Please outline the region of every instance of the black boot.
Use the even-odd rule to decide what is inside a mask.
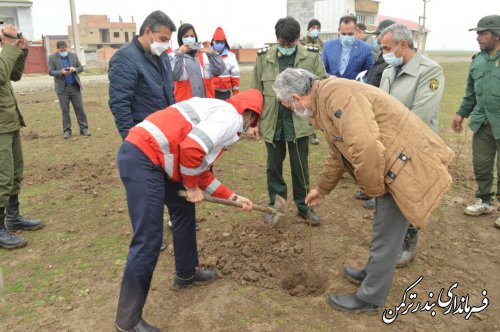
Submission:
[[[411,225],[408,230],[404,240],[403,249],[398,259],[397,266],[399,268],[407,266],[414,258],[416,254],[417,250],[418,234],[418,230]]]
[[[4,208],[0,208],[0,247],[7,249],[13,249],[23,247],[27,244],[27,241],[23,238],[10,233],[8,231],[5,226],[4,220],[5,220]]]
[[[30,220],[26,219],[20,215],[19,210],[19,202],[16,196],[10,196],[9,204],[6,210],[5,224],[8,231],[13,232],[20,230],[24,230],[28,231],[37,230],[42,228],[45,226],[41,220]]]

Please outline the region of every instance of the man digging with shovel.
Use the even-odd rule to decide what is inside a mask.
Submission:
[[[117,331],[161,331],[142,320],[142,312],[148,293],[153,273],[159,256],[163,230],[163,212],[165,203],[175,219],[172,229],[176,274],[173,284],[174,288],[179,289],[198,284],[206,284],[216,279],[216,273],[211,270],[197,270],[198,262],[195,225],[195,203],[200,202],[204,199],[203,191],[215,197],[226,199],[240,203],[243,211],[251,211],[253,204],[249,199],[235,194],[215,178],[209,169],[214,162],[223,152],[225,147],[237,141],[240,135],[250,127],[255,127],[262,112],[263,97],[257,89],[250,89],[224,101],[206,98],[195,98],[175,104],[150,115],[142,122],[132,128],[120,148],[118,155],[118,165],[120,176],[125,186],[128,207],[134,233],[131,243],[122,282],[117,312],[116,325]],[[186,198],[180,197],[178,192],[186,188]]]

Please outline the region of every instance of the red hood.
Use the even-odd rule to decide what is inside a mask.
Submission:
[[[211,42],[213,45],[214,40],[224,40],[226,44],[226,46],[228,50],[230,49],[229,44],[226,37],[225,33],[221,27],[217,27],[212,38]]]
[[[256,89],[248,89],[226,100],[229,103],[234,106],[238,113],[242,115],[245,110],[249,109],[258,114],[259,118],[261,116],[262,112],[263,101],[263,97],[260,91]],[[258,120],[254,124],[250,125],[253,127],[256,126]]]

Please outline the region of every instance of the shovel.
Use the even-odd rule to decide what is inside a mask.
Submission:
[[[253,210],[255,210],[266,213],[271,213],[272,215],[271,226],[276,227],[283,226],[287,219],[286,211],[287,203],[283,197],[276,195],[275,202],[273,208],[270,207],[253,204]],[[243,207],[241,203],[234,201],[213,197],[208,194],[204,192],[204,200],[208,202],[221,204],[240,208]],[[188,196],[184,190],[180,190],[177,194],[181,197],[185,198]]]

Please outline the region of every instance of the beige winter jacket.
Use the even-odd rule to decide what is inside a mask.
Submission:
[[[446,168],[454,156],[453,151],[419,118],[396,99],[383,91],[370,85],[344,79],[334,78],[314,83],[312,90],[313,104],[312,108],[313,114],[311,121],[313,125],[323,130],[331,149],[318,182],[318,190],[325,195],[331,192],[339,181],[344,171],[348,171],[354,177],[362,191],[370,196],[377,197],[390,192],[401,211],[411,224],[418,228],[425,226],[431,214],[450,187],[452,180]]]

